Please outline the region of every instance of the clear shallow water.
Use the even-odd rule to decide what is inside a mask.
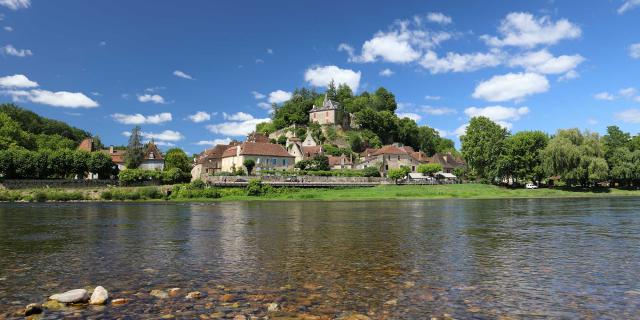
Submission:
[[[81,317],[108,318],[124,316],[153,317],[169,314],[190,319],[202,314],[232,317],[238,314],[265,316],[267,303],[277,301],[289,316],[304,314],[331,318],[351,311],[369,315],[372,319],[414,319],[448,315],[457,319],[582,318],[605,319],[640,318],[640,198],[591,199],[455,200],[354,202],[276,202],[192,204],[0,204],[0,317],[11,317],[14,311],[31,302],[41,302],[52,293],[101,284],[109,290],[112,298],[129,298],[130,302],[122,306],[70,308],[44,314],[46,318]],[[176,287],[184,289],[179,297],[159,300],[147,294],[153,289],[166,289]],[[197,300],[184,300],[185,293],[200,290],[204,297]],[[220,295],[235,294],[237,304],[219,302]]]

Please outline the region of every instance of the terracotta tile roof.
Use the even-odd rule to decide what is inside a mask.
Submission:
[[[465,164],[463,160],[456,157],[449,153],[445,154],[439,153],[437,153],[433,155],[433,156],[429,158],[428,162],[432,163],[436,163],[440,164],[444,168],[456,168],[465,166]]]
[[[415,159],[416,161],[421,162],[428,162],[430,158],[424,153],[420,151],[415,151],[410,153],[411,157]]]
[[[110,156],[112,161],[117,164],[123,164],[125,161],[125,156],[126,150],[113,150],[113,152],[112,152],[108,149],[100,151]]]
[[[343,165],[351,165],[352,163],[351,159],[345,155],[344,154],[340,156],[328,156],[329,165],[332,166],[345,164]]]
[[[252,155],[265,156],[288,157],[293,158],[282,145],[269,143],[253,142],[243,142],[239,147],[241,148],[240,155]],[[224,151],[222,157],[227,157],[236,156],[237,151],[236,147],[231,147]]]
[[[406,152],[410,154],[415,152],[415,150],[410,146],[403,146],[402,149],[406,151]]]
[[[375,148],[368,148],[359,154],[364,157],[368,157],[368,156],[372,155],[379,149]]]
[[[319,154],[322,154],[322,146],[302,146],[303,156],[306,158],[311,158]]]
[[[162,154],[155,144],[151,140],[147,145],[147,147],[145,151],[145,155],[144,160],[162,160],[164,159]]]
[[[392,145],[385,145],[379,149],[374,152],[373,155],[382,155],[386,154],[401,155],[408,154],[408,152],[404,149],[403,148]]]
[[[224,151],[235,144],[226,145],[218,144],[212,148],[208,149],[203,152],[198,156],[197,163],[201,163],[208,159],[222,158]]]

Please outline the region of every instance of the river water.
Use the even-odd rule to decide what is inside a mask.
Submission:
[[[533,318],[640,319],[640,198],[603,198],[595,199],[442,200],[343,202],[248,202],[201,204],[0,204],[0,318],[14,318],[14,312],[33,302],[44,302],[49,295],[67,290],[103,285],[113,298],[126,298],[129,302],[118,306],[71,306],[44,312],[45,319],[74,318],[153,318],[173,316],[177,318],[252,317],[328,319],[360,313],[374,319],[422,319],[431,317],[465,319],[529,319]],[[175,296],[163,299],[148,295],[152,289],[165,290],[176,287],[182,290]],[[201,299],[184,299],[190,291],[201,291]],[[267,313],[269,303],[278,303],[279,312]]]

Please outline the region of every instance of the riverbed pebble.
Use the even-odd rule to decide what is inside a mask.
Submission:
[[[233,302],[236,298],[236,296],[232,294],[224,294],[218,299],[222,302]]]
[[[168,290],[168,292],[169,296],[173,297],[178,295],[181,290],[180,288],[172,288]]]
[[[192,291],[194,292],[190,292],[186,295],[186,299],[197,299],[201,298],[201,292],[197,291]]]
[[[269,305],[268,303],[267,310],[270,312],[276,312],[280,310],[280,306],[276,303],[270,303]]]
[[[155,289],[150,292],[150,295],[155,297],[157,298],[164,299],[169,297],[168,293],[162,290]]]
[[[75,303],[86,302],[89,298],[87,290],[83,289],[75,289],[62,293],[53,295],[49,297],[50,300],[54,300],[63,303]]]
[[[116,299],[113,299],[111,302],[112,305],[122,305],[128,303],[129,300],[124,298],[120,298]]]
[[[28,305],[27,305],[24,311],[24,317],[42,313],[43,311],[41,305],[40,305],[36,303],[32,303]]]
[[[108,298],[108,294],[107,290],[103,287],[101,286],[97,286],[94,290],[90,298],[89,303],[93,305],[101,305],[105,304]]]

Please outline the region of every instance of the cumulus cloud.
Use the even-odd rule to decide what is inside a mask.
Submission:
[[[598,100],[614,100],[615,98],[615,96],[608,92],[601,92],[594,95],[594,98]]]
[[[427,95],[423,98],[426,100],[439,100],[443,97],[439,96]]]
[[[494,102],[498,101],[519,100],[527,96],[539,93],[546,92],[549,88],[549,83],[545,76],[534,73],[510,73],[503,75],[495,76],[488,80],[482,82],[476,87],[472,97]]]
[[[562,74],[573,70],[586,59],[580,55],[563,55],[555,57],[545,49],[533,52],[528,52],[521,55],[515,56],[510,59],[509,65],[513,67],[523,67],[527,72],[531,72],[543,74]]]
[[[277,90],[275,91],[270,93],[268,99],[269,103],[275,103],[277,104],[282,103],[291,99],[293,93],[281,90]]]
[[[94,108],[100,105],[96,102],[82,93],[76,92],[71,92],[63,91],[53,92],[45,90],[34,89],[29,91],[9,91],[4,93],[11,95],[15,102],[16,101],[28,100],[34,103],[42,104],[56,107],[71,108]]]
[[[272,105],[266,102],[260,102],[256,105],[260,108],[266,110],[272,110]]]
[[[632,87],[627,87],[629,88],[624,88],[619,90],[620,97],[621,96],[627,98],[632,98],[638,93],[637,89],[636,89]]]
[[[14,31],[13,27],[10,26],[7,26],[3,27],[4,30],[8,32],[10,32]]]
[[[20,74],[16,74],[11,76],[0,77],[0,87],[7,88],[29,88],[38,87],[38,83],[34,81],[29,80],[25,75]]]
[[[146,139],[152,139],[161,141],[165,141],[176,142],[184,139],[185,138],[183,134],[177,131],[170,130],[166,130],[159,133],[147,132],[142,132],[141,135]]]
[[[468,72],[487,67],[494,67],[500,64],[503,59],[503,55],[500,51],[496,50],[486,53],[478,53],[462,54],[450,52],[440,59],[434,51],[429,50],[420,61],[420,65],[434,74],[450,72]]]
[[[394,73],[391,69],[387,68],[382,70],[379,73],[380,76],[389,77],[393,75]]]
[[[203,111],[199,111],[192,115],[189,115],[187,118],[195,123],[201,123],[199,122],[209,121],[211,118],[211,114],[208,113]]]
[[[628,123],[632,123],[636,124],[640,123],[640,109],[629,109],[622,111],[615,114],[614,117],[619,120]]]
[[[622,14],[626,12],[639,6],[640,6],[640,0],[625,0],[623,4],[617,9],[618,14]]]
[[[636,44],[632,44],[629,48],[629,56],[632,58],[636,59],[640,59],[640,43],[634,43]]]
[[[266,50],[268,54],[272,55],[274,54],[274,50],[270,48],[267,48]]]
[[[469,123],[465,123],[453,131],[453,134],[458,137],[462,136],[466,134],[466,130],[469,125]]]
[[[256,100],[260,100],[266,98],[266,95],[265,95],[261,93],[256,91],[253,91],[251,92],[254,97]]]
[[[452,23],[452,19],[451,17],[439,12],[431,12],[427,14],[427,19],[428,21],[444,25]]]
[[[269,118],[259,119],[245,113],[240,112],[232,115],[225,114],[225,119],[230,121],[217,124],[209,125],[206,128],[213,133],[218,134],[222,134],[228,136],[245,136],[254,131],[258,123],[264,122],[268,122],[271,120]]]
[[[485,35],[480,37],[488,44],[495,47],[512,46],[528,48],[532,48],[539,45],[553,45],[564,39],[574,39],[580,37],[582,32],[579,26],[572,23],[566,19],[561,19],[553,23],[550,17],[544,16],[538,18],[529,13],[523,12],[514,12],[508,14],[501,22],[498,31],[501,37]]]
[[[172,113],[161,113],[153,115],[145,116],[139,113],[135,114],[127,114],[115,113],[110,116],[116,121],[123,124],[131,124],[135,125],[146,124],[161,124],[167,122],[172,121]]]
[[[173,73],[174,76],[190,80],[194,80],[194,78],[190,75],[184,72],[179,70],[175,70]]]
[[[364,42],[362,46],[360,55],[356,55],[354,48],[347,44],[341,44],[338,49],[347,52],[350,62],[374,62],[378,60],[394,63],[406,63],[418,60],[421,56],[424,50],[437,46],[438,44],[451,38],[452,34],[442,31],[432,31],[427,29],[422,26],[421,19],[417,18],[412,21],[406,20],[402,20],[398,21],[390,27],[388,31],[379,31],[370,39]]]
[[[162,96],[155,94],[146,94],[142,95],[137,95],[138,101],[145,103],[150,102],[158,104],[164,104],[166,103],[164,98]]]
[[[16,10],[30,7],[31,3],[31,0],[0,0],[0,6],[3,6],[8,8],[12,10]]]
[[[527,107],[513,108],[501,106],[497,105],[498,106],[492,106],[481,108],[475,107],[471,107],[464,110],[464,112],[467,116],[471,118],[479,116],[483,116],[497,122],[510,121],[514,121],[518,120],[523,116],[529,113],[529,108]]]
[[[31,50],[27,49],[17,49],[12,45],[10,44],[3,47],[2,48],[2,52],[7,55],[18,57],[23,57],[32,56],[33,54]]]
[[[348,69],[342,69],[334,65],[329,66],[320,66],[307,69],[304,76],[305,80],[310,84],[317,87],[327,87],[332,80],[337,85],[344,84],[348,85],[355,93],[357,91],[360,84],[361,72]]]
[[[222,145],[226,145],[230,144],[231,140],[230,138],[224,138],[224,139],[204,140],[199,141],[193,144],[200,145],[209,146]]]
[[[408,113],[399,113],[396,115],[400,118],[405,118],[405,117],[413,120],[417,122],[421,120],[422,118],[422,116],[416,113],[406,112]]]
[[[434,115],[436,116],[450,114],[456,113],[456,110],[451,108],[441,107],[424,106],[419,109],[423,112],[430,115]]]

